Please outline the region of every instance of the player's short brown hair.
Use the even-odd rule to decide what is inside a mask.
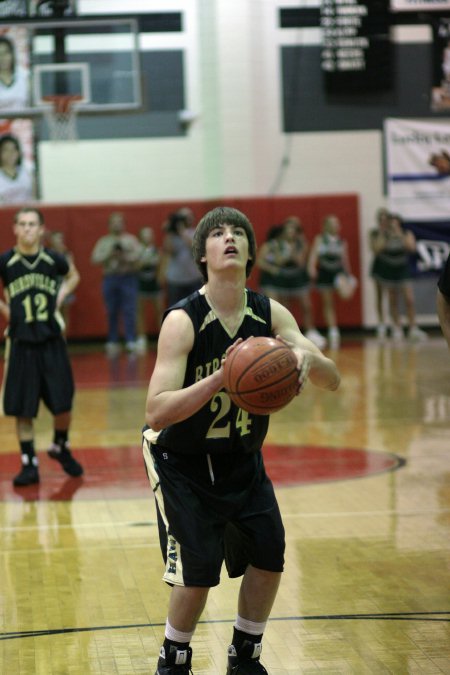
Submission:
[[[211,230],[225,224],[231,225],[237,227],[241,227],[246,233],[249,245],[249,259],[246,266],[246,276],[249,277],[255,262],[256,254],[256,241],[253,227],[248,218],[243,213],[236,209],[231,207],[221,206],[213,209],[204,215],[197,225],[194,236],[192,247],[194,259],[202,274],[204,280],[208,281],[207,266],[201,258],[205,256],[206,244],[206,240]]]
[[[25,206],[25,207],[20,208],[15,214],[14,218],[14,222],[17,223],[19,218],[21,214],[28,213],[35,213],[38,217],[40,226],[44,225],[45,221],[43,214],[38,208]]]

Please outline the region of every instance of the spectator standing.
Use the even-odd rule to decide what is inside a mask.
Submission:
[[[351,272],[347,242],[340,237],[341,223],[336,215],[331,214],[324,218],[322,226],[322,233],[316,236],[312,246],[308,264],[308,269],[310,277],[314,282],[320,293],[324,317],[328,328],[328,341],[331,348],[338,348],[340,344],[340,331],[338,325],[335,304],[336,280],[339,275],[343,274],[351,276]]]
[[[166,232],[163,243],[164,263],[164,277],[167,293],[167,303],[170,307],[202,286],[202,278],[194,261],[192,251],[192,243],[195,229],[191,224],[189,214],[183,209],[170,215],[166,227]]]
[[[158,281],[158,271],[160,263],[160,252],[155,243],[154,229],[150,227],[143,227],[139,233],[139,240],[142,246],[138,277],[139,284],[138,299],[137,330],[137,340],[136,347],[138,352],[143,353],[146,351],[147,342],[146,319],[146,309],[149,301],[153,308],[156,323],[159,330],[162,320],[163,305],[162,298],[162,291]]]
[[[416,251],[416,242],[414,234],[404,228],[401,217],[396,214],[390,214],[388,225],[382,235],[378,237],[374,251],[378,261],[377,267],[374,273],[374,277],[379,283],[382,289],[387,291],[389,302],[389,310],[392,327],[392,336],[395,341],[401,341],[404,337],[400,307],[400,300],[404,301],[407,315],[409,339],[413,341],[424,341],[428,336],[416,324],[415,300],[411,283],[411,276],[409,263],[410,257]]]
[[[14,228],[17,245],[0,256],[0,277],[3,283],[6,301],[0,300],[0,311],[7,320],[7,345],[8,363],[5,369],[2,393],[3,414],[16,417],[16,427],[22,458],[22,469],[12,482],[18,488],[40,482],[38,458],[35,454],[33,420],[37,415],[41,399],[53,415],[53,443],[47,454],[59,463],[68,475],[78,478],[83,472],[82,467],[72,455],[68,440],[74,391],[73,375],[58,311],[67,295],[71,293],[79,282],[79,275],[74,265],[56,252],[43,248],[41,244],[44,232],[44,218],[39,210],[27,207],[18,211],[15,217]],[[59,283],[60,277],[64,277],[63,283]]]
[[[307,269],[307,262],[309,247],[301,222],[297,217],[291,216],[285,220],[282,225],[271,228],[267,240],[261,248],[257,258],[257,265],[261,270],[260,287],[268,295],[292,310],[293,305],[297,304],[302,318],[302,327],[307,338],[322,349],[326,346],[326,340],[317,330],[314,325],[312,305],[310,291],[310,281]]]
[[[375,288],[377,323],[376,333],[378,338],[384,339],[387,334],[384,303],[385,289],[382,284],[379,277],[379,269],[383,267],[382,259],[380,257],[380,253],[382,246],[389,224],[390,216],[389,211],[385,208],[379,208],[376,214],[377,226],[369,231],[369,244],[373,257],[370,274],[374,282]]]
[[[134,352],[136,348],[136,329],[138,286],[138,270],[142,247],[137,237],[125,231],[125,222],[123,214],[119,212],[114,212],[109,215],[108,223],[109,233],[99,239],[96,243],[91,256],[92,264],[102,265],[103,273],[102,290],[107,315],[108,327],[108,333],[106,347],[107,355],[114,357],[120,353],[120,323],[122,319],[126,351]]]
[[[265,242],[260,246],[257,256],[256,265],[260,271],[259,285],[262,292],[274,300],[278,300],[278,276],[281,259],[281,250],[282,246],[281,241],[283,230],[283,225],[273,225],[268,230]]]

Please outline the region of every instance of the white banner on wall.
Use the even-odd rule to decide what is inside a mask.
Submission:
[[[450,250],[450,118],[428,121],[400,119],[386,119],[384,128],[389,209],[402,217],[405,227],[414,233],[417,241],[417,253],[411,260],[411,272],[414,279],[413,283],[417,316],[418,320],[428,325],[436,324],[435,298],[437,278]]]
[[[384,126],[388,195],[391,210],[397,212],[405,219],[420,221],[432,219],[449,221],[450,215],[450,119],[444,120],[422,121],[399,119],[387,119]]]
[[[391,11],[416,11],[420,10],[439,11],[437,10],[444,11],[450,9],[450,0],[391,0]]]

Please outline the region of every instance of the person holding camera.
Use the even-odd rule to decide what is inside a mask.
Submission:
[[[123,214],[119,212],[112,212],[108,219],[109,233],[99,239],[96,243],[92,253],[91,260],[93,264],[101,265],[103,269],[103,281],[102,288],[108,323],[108,334],[106,349],[108,356],[117,356],[120,352],[120,323],[122,319],[126,351],[133,353],[136,349],[136,325],[138,290],[138,272],[142,247],[137,237],[125,231],[125,222]]]

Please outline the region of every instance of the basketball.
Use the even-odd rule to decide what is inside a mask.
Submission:
[[[293,351],[282,342],[274,338],[266,337],[251,337],[237,346],[226,360],[224,364],[224,378],[225,388],[232,401],[241,408],[253,414],[265,415],[278,411],[289,403],[297,393],[299,389],[297,359]]]

